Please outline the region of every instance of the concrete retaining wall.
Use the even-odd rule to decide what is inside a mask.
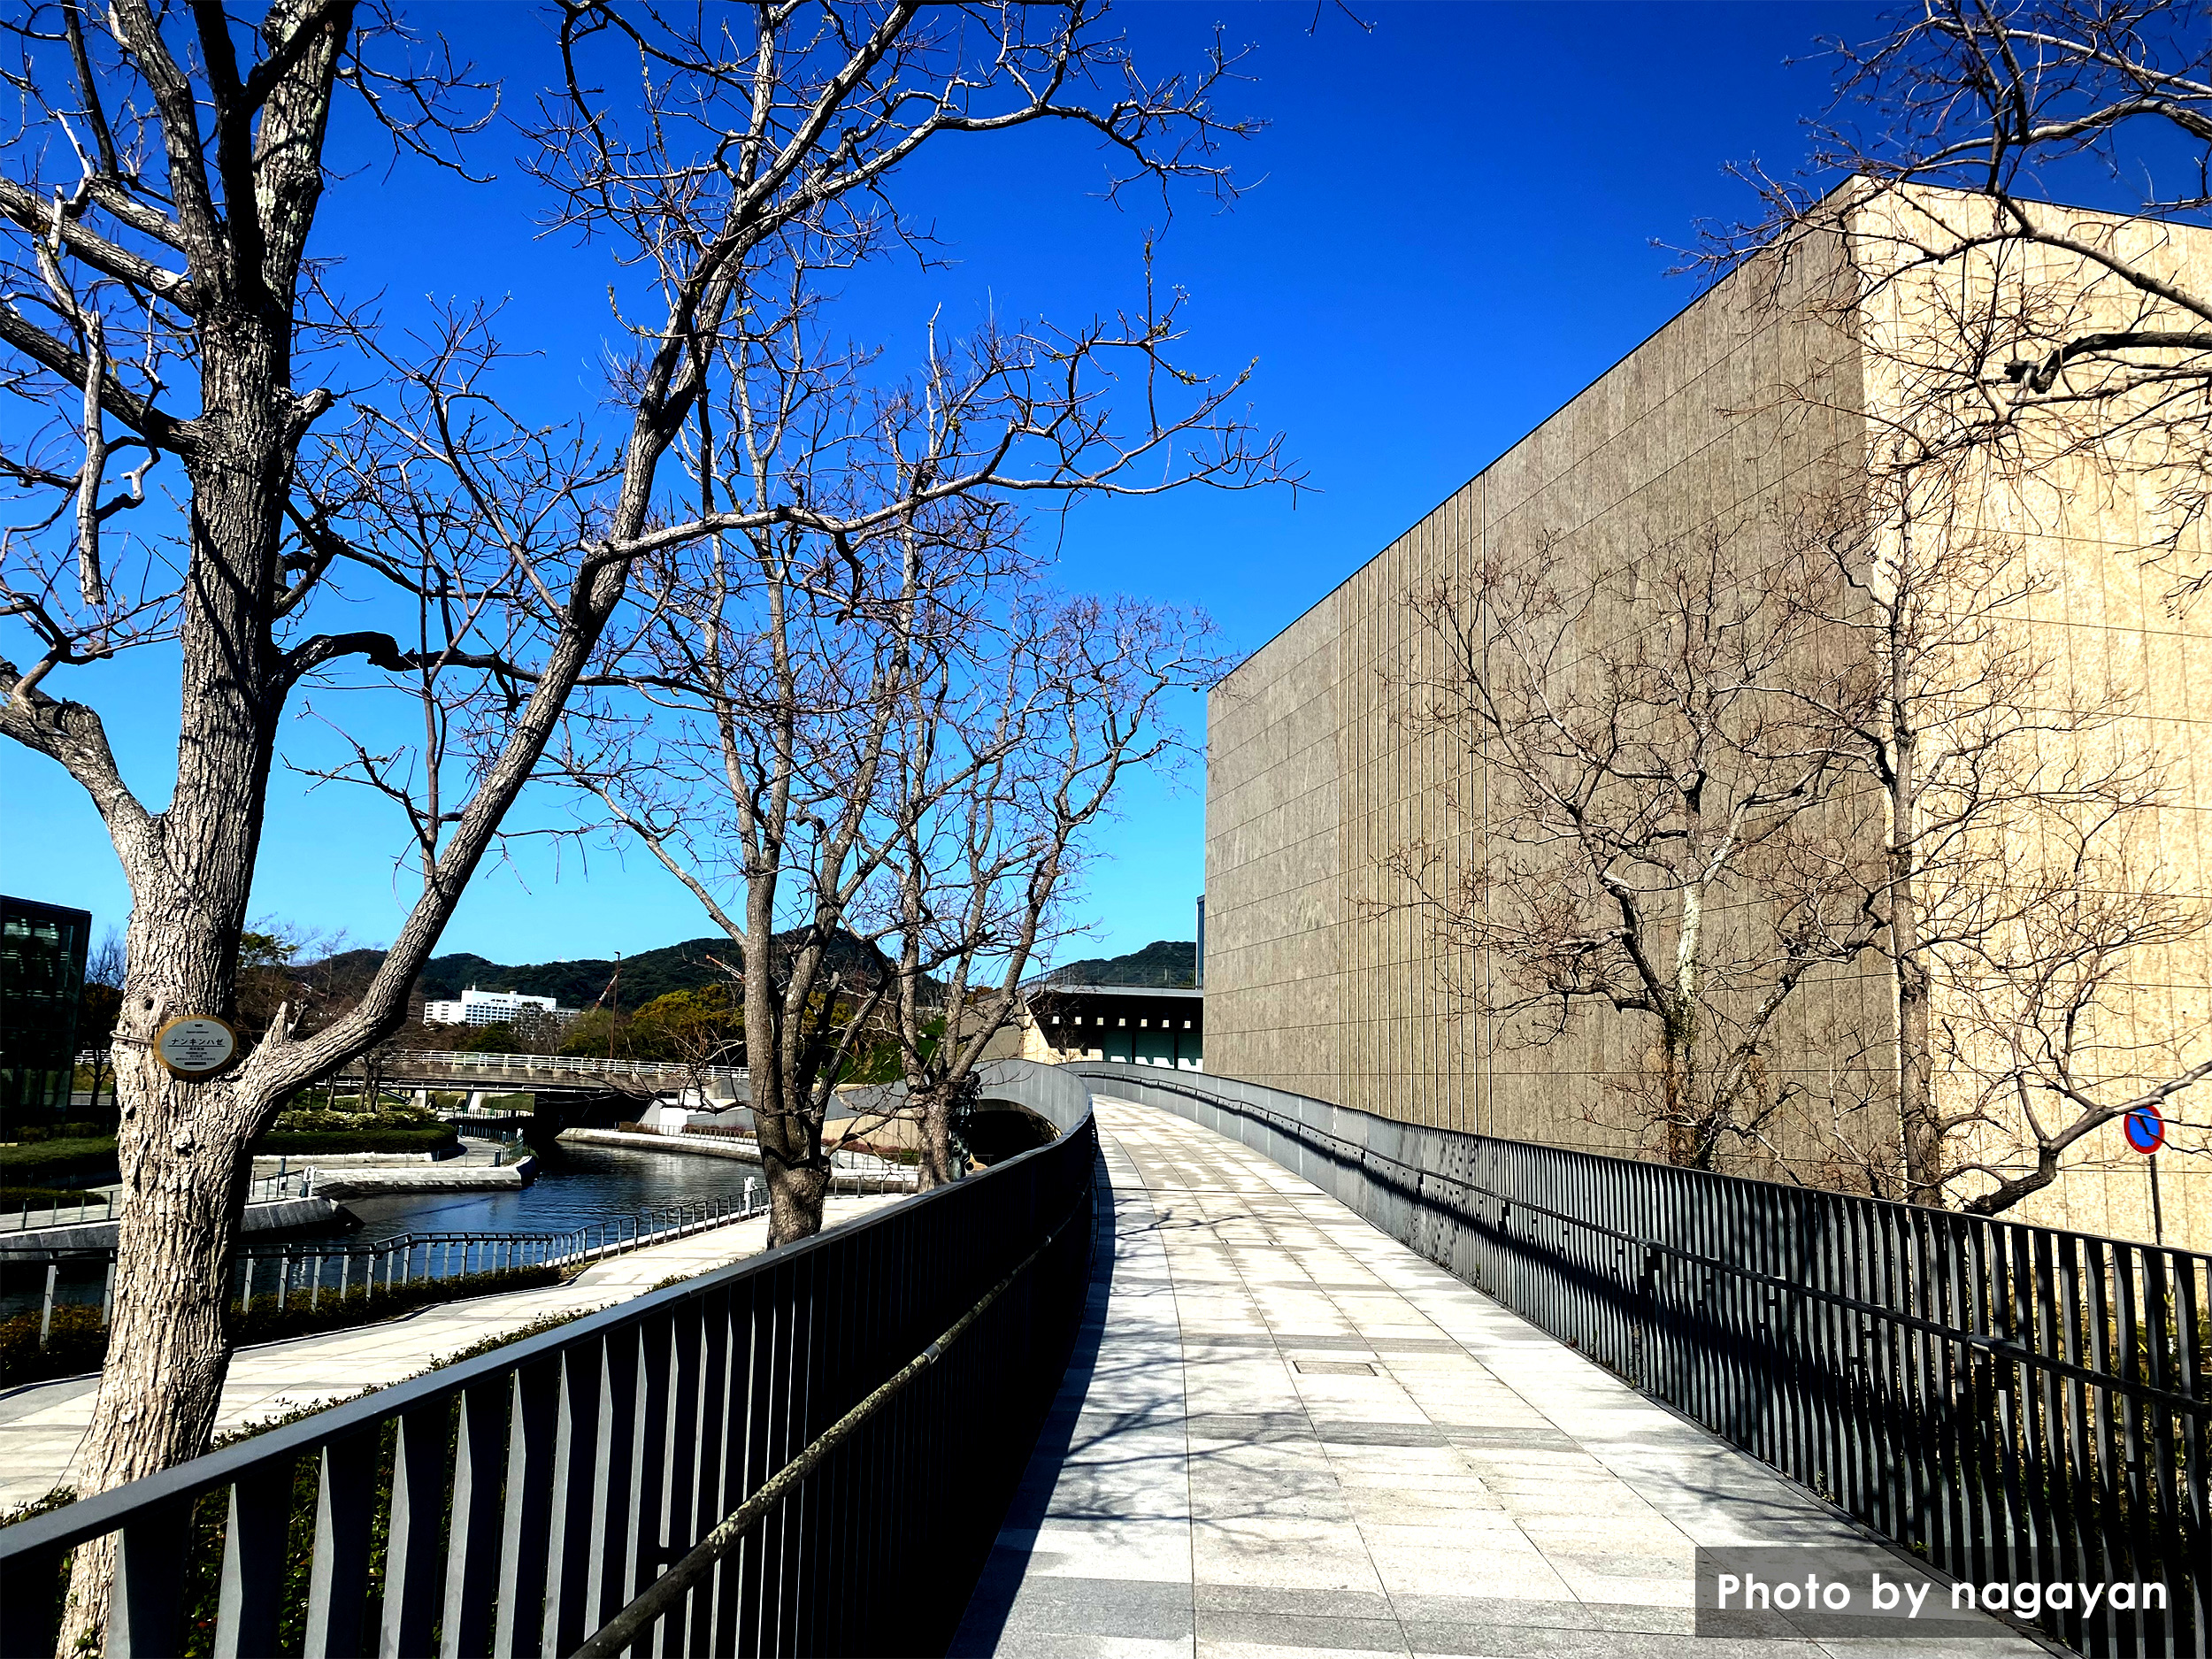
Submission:
[[[328,1224],[346,1218],[346,1212],[326,1190],[313,1196],[286,1199],[249,1205],[243,1213],[242,1232],[248,1234]],[[0,1256],[20,1250],[40,1252],[112,1248],[117,1242],[118,1225],[113,1220],[0,1233]]]
[[[535,1178],[535,1158],[526,1156],[513,1164],[496,1168],[339,1169],[317,1163],[311,1166],[317,1194],[340,1199],[421,1192],[518,1190]]]
[[[558,1139],[565,1143],[601,1145],[731,1160],[758,1168],[762,1165],[759,1152],[754,1143],[706,1136],[687,1136],[628,1133],[590,1128],[574,1128],[563,1131]],[[833,1193],[879,1193],[912,1191],[918,1176],[910,1171],[894,1176],[840,1171],[833,1175]]]

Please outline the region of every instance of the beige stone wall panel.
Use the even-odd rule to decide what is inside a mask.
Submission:
[[[1486,553],[1526,555],[1550,536],[1553,556],[1626,572],[1649,549],[1716,521],[1747,525],[1818,499],[1859,472],[1868,434],[1878,443],[1881,411],[1915,394],[1912,344],[1956,303],[1901,281],[1870,286],[1849,335],[1815,316],[1817,300],[1858,284],[1832,244],[1798,252],[1769,303],[1766,267],[1751,266],[1701,297],[1231,674],[1210,699],[1207,841],[1209,1066],[1391,1116],[1628,1154],[1640,1149],[1606,1087],[1642,1066],[1648,1039],[1635,1020],[1592,1016],[1542,1048],[1507,1047],[1470,1011],[1487,964],[1445,961],[1381,865],[1393,850],[1418,841],[1440,849],[1442,878],[1462,874],[1496,828],[1487,780],[1440,737],[1409,735],[1403,687],[1430,658],[1406,603],[1409,593],[1448,576],[1464,581]],[[2177,892],[2202,895],[2212,882],[2212,607],[2177,618],[2163,604],[2166,579],[2139,557],[2156,518],[2151,485],[2115,489],[2109,465],[2067,451],[2066,432],[2024,438],[2023,471],[1977,477],[1961,531],[2017,536],[2057,585],[2021,609],[2023,635],[2060,665],[2054,687],[2079,696],[2112,680],[2138,690],[2141,712],[2097,741],[2169,754],[2173,801],[2140,850]],[[1886,971],[1874,964],[1820,977],[1786,1020],[1787,1073],[1826,1084],[1854,1051],[1886,1041],[1893,999]],[[2147,1237],[2147,1188],[2139,1158],[2112,1153],[2116,1132],[2077,1156],[2062,1183],[2021,1213],[2055,1224]],[[2212,1010],[2212,964],[2202,941],[2147,971],[2139,1016],[2148,1035],[2183,1037]],[[2169,1234],[2212,1243],[2212,1181],[2165,1161]],[[2212,237],[2131,229],[2180,263],[2207,258]],[[1839,819],[1838,834],[1869,839],[1879,826],[1863,803]],[[1602,611],[1601,629],[1636,626],[1632,603]],[[1880,274],[1878,224],[1859,250]]]

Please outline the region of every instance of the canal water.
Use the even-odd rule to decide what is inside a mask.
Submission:
[[[286,1233],[254,1235],[247,1243],[344,1243],[363,1248],[411,1232],[474,1232],[556,1233],[616,1219],[645,1217],[657,1210],[718,1197],[733,1204],[742,1200],[747,1176],[760,1179],[758,1168],[738,1161],[595,1146],[565,1147],[539,1157],[535,1180],[519,1190],[470,1193],[455,1192],[347,1199],[342,1206],[360,1222],[357,1227],[312,1228]]]
[[[471,1193],[453,1192],[356,1198],[342,1201],[357,1226],[326,1226],[246,1235],[244,1248],[254,1252],[285,1246],[308,1248],[320,1244],[362,1252],[410,1233],[559,1233],[599,1224],[633,1221],[649,1227],[657,1211],[716,1198],[733,1208],[743,1202],[747,1176],[761,1180],[757,1167],[734,1160],[594,1146],[561,1148],[539,1158],[534,1181],[519,1190]],[[0,1317],[35,1310],[42,1299],[45,1268],[25,1262],[0,1263]],[[98,1302],[104,1271],[88,1262],[64,1266],[57,1279],[58,1302]],[[764,1199],[764,1187],[756,1185],[755,1199]]]

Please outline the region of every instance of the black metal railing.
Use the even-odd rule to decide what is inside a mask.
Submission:
[[[1412,1125],[1233,1079],[1162,1077],[1157,1069],[1092,1064],[1071,1067],[1110,1093],[1168,1109],[1248,1144],[1307,1179],[1462,1279],[1963,1582],[2163,1583],[2164,1609],[2044,1609],[2039,1627],[2087,1655],[2201,1654],[2212,1634],[2206,1605],[2211,1567],[2212,1256]]]
[[[91,1539],[117,1536],[109,1654],[568,1654],[585,1645],[703,1542],[727,1548],[621,1629],[634,1653],[811,1654],[932,1652],[949,1640],[1064,1369],[1085,1299],[1096,1146],[1082,1088],[1064,1074],[1033,1085],[1064,1129],[1054,1142],[974,1177],[818,1235],[242,1441],[157,1475],[0,1530],[0,1656],[51,1653],[68,1552]]]

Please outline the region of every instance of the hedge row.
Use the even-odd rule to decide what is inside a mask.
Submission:
[[[19,1210],[27,1204],[34,1208],[56,1206],[72,1207],[88,1200],[88,1189],[81,1188],[5,1185],[0,1187],[0,1217],[8,1212]],[[95,1194],[88,1199],[88,1214],[96,1216],[103,1215],[104,1208]]]
[[[58,1140],[0,1147],[0,1184],[31,1186],[59,1184],[73,1177],[96,1181],[118,1179],[115,1138],[104,1137]]]
[[[418,1281],[391,1289],[355,1286],[343,1295],[326,1290],[311,1309],[307,1291],[293,1292],[280,1310],[273,1294],[257,1295],[243,1305],[233,1302],[230,1311],[233,1341],[241,1347],[380,1322],[432,1305],[483,1295],[542,1287],[563,1280],[562,1268],[532,1267]],[[96,1306],[70,1303],[56,1305],[45,1349],[39,1348],[40,1313],[35,1310],[0,1321],[0,1387],[98,1371],[104,1364],[109,1334]]]
[[[440,1125],[419,1129],[387,1129],[351,1132],[280,1132],[270,1133],[256,1142],[253,1148],[256,1156],[334,1156],[349,1153],[430,1153],[457,1144],[457,1136],[449,1126]]]

